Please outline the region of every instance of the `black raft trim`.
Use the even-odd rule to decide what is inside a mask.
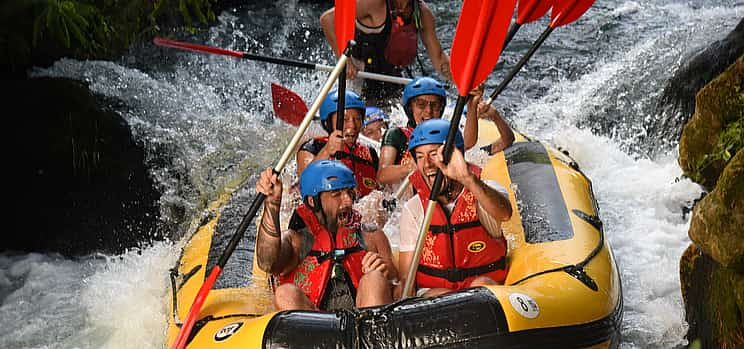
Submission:
[[[332,313],[301,311],[280,312],[270,320],[263,337],[263,349],[286,348],[497,348],[501,349],[532,348],[584,348],[610,341],[610,348],[616,348],[620,340],[620,329],[622,318],[622,299],[609,316],[592,322],[577,325],[509,332],[503,309],[497,298],[487,288],[473,288],[430,298],[411,298],[384,306]]]

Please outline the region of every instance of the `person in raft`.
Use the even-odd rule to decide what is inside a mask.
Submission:
[[[469,287],[503,283],[507,273],[506,257],[507,245],[501,230],[501,223],[511,218],[512,210],[506,189],[495,181],[481,180],[479,176],[481,169],[474,165],[466,163],[463,156],[464,142],[462,134],[458,131],[455,138],[455,146],[449,163],[445,166],[442,161],[443,144],[448,134],[449,122],[440,118],[424,122],[415,128],[408,147],[415,160],[417,170],[410,175],[410,181],[418,193],[407,201],[402,209],[400,221],[400,249],[398,269],[401,276],[405,278],[411,265],[420,228],[428,202],[430,190],[439,168],[445,176],[421,257],[416,276],[417,295],[428,297]],[[396,291],[397,295],[403,291],[400,286]],[[401,280],[401,285],[405,284],[405,280]]]
[[[379,188],[376,179],[379,161],[377,153],[373,147],[358,143],[358,137],[361,130],[365,109],[365,105],[356,93],[346,90],[345,99],[344,126],[343,130],[335,130],[337,115],[338,95],[337,91],[333,91],[325,98],[320,107],[320,118],[322,127],[330,134],[326,137],[320,137],[309,140],[302,144],[296,155],[297,171],[298,179],[302,174],[305,168],[314,161],[330,159],[341,160],[354,174],[357,184],[356,191],[360,198]]]
[[[280,310],[319,310],[330,311],[380,305],[392,302],[392,280],[397,280],[397,272],[392,260],[391,248],[385,234],[381,231],[360,231],[360,214],[351,208],[355,198],[356,182],[353,173],[339,161],[321,160],[309,164],[300,178],[300,190],[303,201],[294,211],[286,231],[280,231],[279,213],[282,197],[282,183],[270,167],[262,173],[255,189],[266,196],[261,222],[257,230],[256,255],[258,266],[275,277],[279,284],[275,289],[275,305]]]
[[[426,120],[442,118],[447,102],[446,91],[442,83],[430,77],[417,77],[405,86],[402,98],[402,104],[409,123],[404,127],[394,127],[387,130],[383,137],[380,150],[380,168],[377,175],[377,179],[380,184],[395,184],[400,182],[416,168],[408,150],[408,143],[414,128]],[[465,138],[465,150],[469,149],[476,144],[478,131],[477,118],[466,119],[464,128]],[[467,103],[470,109],[475,111],[478,102],[472,99]],[[481,87],[471,92],[475,96],[484,91]]]
[[[436,32],[436,22],[433,12],[423,0],[356,0],[355,32],[354,37],[356,44],[352,51],[352,59],[347,66],[347,79],[355,79],[358,71],[363,71],[401,77],[403,70],[413,77],[409,67],[417,57],[418,40],[419,36],[434,67],[444,79],[452,80],[449,64],[449,58],[443,49]],[[360,90],[368,104],[384,107],[392,100],[398,99],[400,94],[400,85],[384,82],[365,80]],[[335,7],[323,13],[320,17],[320,23],[327,41],[335,54],[339,56],[334,25]]]
[[[365,112],[365,119],[362,130],[362,135],[368,138],[378,142],[381,140],[383,134],[386,130],[388,126],[389,117],[384,111],[377,107],[371,106],[367,106]]]

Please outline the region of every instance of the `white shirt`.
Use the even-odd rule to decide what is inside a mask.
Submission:
[[[424,215],[423,206],[418,195],[415,195],[406,202],[401,211],[400,226],[400,237],[399,252],[407,252],[415,250],[415,248]],[[478,216],[482,225],[492,236],[497,237],[502,235],[500,226],[500,222],[493,218],[478,203],[477,210]],[[488,180],[482,180],[486,185],[495,190],[508,199],[508,193],[506,189],[496,181]],[[447,212],[451,212],[456,202],[462,193],[462,190],[456,199],[443,207]]]

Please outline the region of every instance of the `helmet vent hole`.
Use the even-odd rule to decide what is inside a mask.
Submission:
[[[329,181],[334,181],[338,179],[338,177],[334,176],[329,177],[325,178]]]
[[[430,134],[434,135],[439,134],[442,132],[439,130],[433,130],[429,132],[431,133]]]

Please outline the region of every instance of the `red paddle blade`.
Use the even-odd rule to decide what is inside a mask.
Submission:
[[[515,8],[516,0],[464,0],[462,10],[458,23],[451,51],[450,69],[460,96],[466,95],[476,86],[485,80],[494,68],[499,58],[511,19]]]
[[[516,22],[521,25],[527,23],[535,21],[539,19],[544,16],[553,4],[554,0],[519,0],[517,7],[517,17]]]
[[[553,6],[551,17],[550,27],[553,28],[571,23],[575,21],[583,15],[593,4],[596,0],[556,0]]]
[[[161,46],[181,49],[188,50],[196,52],[217,54],[237,57],[242,58],[244,54],[241,52],[234,51],[218,48],[196,44],[178,41],[167,39],[160,37],[155,37],[153,41],[156,45]]]
[[[335,7],[334,22],[336,38],[336,43],[339,50],[339,54],[343,53],[348,43],[348,41],[354,39],[356,10],[356,0],[335,0]]]
[[[291,90],[278,84],[272,83],[271,86],[273,109],[278,118],[294,126],[299,126],[303,120],[308,110],[308,108],[301,97]]]

